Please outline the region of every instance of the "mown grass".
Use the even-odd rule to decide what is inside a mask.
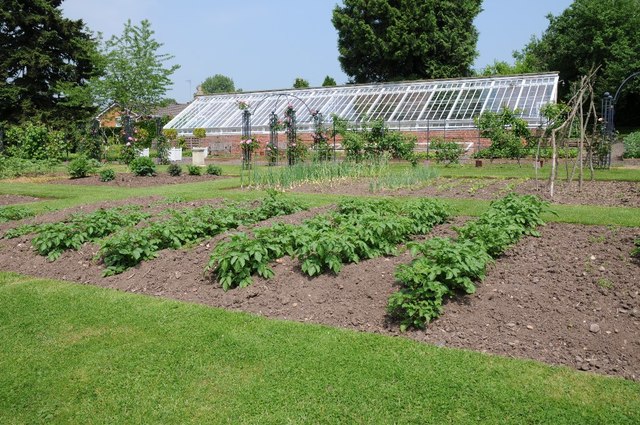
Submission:
[[[537,363],[427,345],[404,339],[267,319],[251,315],[91,287],[0,273],[0,424],[69,423],[235,423],[476,423],[631,424],[640,422],[640,384],[615,378],[607,378]]]
[[[46,199],[40,202],[24,204],[37,213],[109,200],[114,200],[150,196],[178,197],[188,201],[200,199],[225,198],[239,201],[256,199],[263,196],[265,192],[258,190],[237,190],[240,184],[240,179],[236,177],[214,181],[142,188],[118,188],[95,186],[80,186],[30,183],[0,182],[0,193],[31,196]],[[629,207],[613,207],[582,205],[553,205],[553,209],[558,215],[546,215],[545,220],[590,225],[614,225],[630,227],[640,227],[640,209]],[[489,205],[489,201],[466,199],[444,199],[442,200],[455,208],[457,214],[463,215],[476,216],[485,211]],[[341,195],[323,194],[289,193],[288,196],[303,200],[311,206],[319,206],[334,203],[346,196]]]
[[[476,167],[471,162],[470,164],[446,166],[442,165],[432,165],[438,172],[440,176],[445,177],[492,178],[536,178],[536,171],[531,161],[522,161],[521,165],[515,164],[490,164],[488,160],[483,160],[483,167]],[[640,182],[640,169],[615,167],[608,170],[595,170],[594,175],[595,180],[604,181],[633,181]],[[537,177],[543,179],[549,178],[551,171],[550,165],[545,161],[545,165],[537,170]],[[557,178],[566,180],[567,176],[566,168],[562,165],[557,168]],[[584,172],[585,180],[590,178],[589,170],[585,168]],[[576,171],[574,181],[578,176]]]

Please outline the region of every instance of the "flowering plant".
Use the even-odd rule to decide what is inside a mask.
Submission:
[[[240,146],[244,154],[245,153],[252,153],[255,151],[259,148],[260,144],[258,140],[254,138],[249,138],[251,139],[245,139],[240,141]]]
[[[238,101],[237,102],[238,107],[240,110],[244,110],[249,109],[249,104],[245,101],[240,100]]]

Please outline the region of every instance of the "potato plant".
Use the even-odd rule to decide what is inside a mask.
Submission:
[[[32,239],[32,244],[40,255],[46,256],[51,261],[55,261],[65,250],[78,250],[85,242],[94,241],[109,235],[122,228],[134,225],[149,217],[149,214],[142,213],[138,207],[120,207],[109,209],[101,209],[89,214],[73,215],[68,222],[48,223],[30,227],[25,227],[23,231],[34,231],[38,234]]]
[[[254,244],[250,245],[254,251],[261,252],[260,259],[243,252],[243,245],[249,244],[247,235],[218,244],[206,268],[225,290],[240,286],[244,287],[251,283],[251,274],[247,275],[247,269],[253,271],[262,270],[259,275],[266,278],[270,277],[269,263],[285,255],[297,258],[301,263],[301,270],[310,277],[327,272],[339,273],[345,264],[395,253],[397,245],[407,241],[411,236],[428,232],[435,225],[444,222],[449,216],[449,211],[439,202],[431,200],[417,200],[400,204],[387,200],[348,200],[342,202],[334,213],[319,215],[297,226],[287,225],[278,225],[255,231]],[[240,257],[246,263],[240,269],[235,265]],[[264,250],[258,250],[255,244],[261,245]]]
[[[231,229],[235,229],[242,225],[248,225],[277,216],[290,214],[307,208],[292,199],[285,199],[277,192],[271,191],[258,207],[250,208],[243,205],[228,205],[222,208],[216,208],[208,206],[178,211],[169,211],[170,217],[164,220],[156,221],[145,227],[134,229],[125,229],[112,237],[101,242],[101,247],[97,257],[101,259],[106,267],[104,274],[105,276],[118,274],[146,260],[154,258],[159,250],[166,249],[178,249],[208,237],[212,237]]]
[[[409,244],[414,255],[420,255],[408,265],[400,265],[396,271],[396,278],[403,286],[401,290],[391,295],[388,302],[387,311],[392,318],[400,321],[402,332],[409,327],[424,328],[428,323],[442,314],[442,306],[445,298],[461,292],[469,294],[475,292],[475,282],[483,279],[487,265],[525,235],[539,236],[536,227],[544,224],[541,214],[547,210],[549,204],[534,196],[510,194],[503,199],[493,202],[490,209],[480,216],[478,220],[470,222],[457,230],[458,236],[457,240],[446,238],[433,238],[421,244]]]

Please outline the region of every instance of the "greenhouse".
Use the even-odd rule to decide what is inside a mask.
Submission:
[[[486,111],[498,111],[504,106],[519,110],[523,119],[533,128],[544,124],[540,111],[543,105],[557,101],[558,73],[542,73],[538,74],[458,79],[419,81],[267,91],[198,96],[189,106],[166,125],[164,129],[175,129],[181,135],[191,135],[196,128],[205,128],[207,135],[241,135],[243,128],[243,109],[247,109],[251,115],[250,124],[252,133],[269,133],[273,118],[282,117],[286,108],[293,107],[297,115],[296,123],[299,132],[312,132],[314,127],[314,115],[322,114],[326,122],[335,116],[354,124],[372,120],[384,120],[389,127],[409,132],[418,132],[427,130],[466,129],[474,128],[474,118]]]

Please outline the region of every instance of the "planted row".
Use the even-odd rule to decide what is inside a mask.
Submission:
[[[149,217],[149,215],[140,211],[140,207],[134,206],[127,206],[108,209],[100,209],[90,214],[72,214],[68,220],[62,222],[20,226],[5,233],[4,237],[9,239],[32,233],[38,233],[32,240],[32,244],[39,254],[45,256],[51,261],[56,260],[65,250],[78,250],[85,242],[98,240],[124,227],[132,226]]]
[[[5,206],[0,208],[0,223],[3,223],[9,221],[19,220],[30,217],[34,216],[35,214],[32,210],[26,207],[20,206]]]
[[[334,213],[317,216],[297,226],[279,223],[273,226],[255,230],[253,239],[244,233],[232,235],[230,240],[216,245],[206,269],[225,290],[237,287],[245,287],[251,284],[253,275],[269,278],[274,275],[269,263],[286,255],[300,259],[302,271],[311,277],[329,271],[338,274],[345,264],[395,253],[397,245],[406,242],[411,236],[428,233],[435,225],[444,222],[451,214],[441,203],[433,200],[421,199],[399,204],[386,200],[351,200],[342,202]]]
[[[176,249],[196,242],[201,239],[215,236],[230,229],[234,229],[242,225],[248,225],[277,216],[290,214],[306,208],[294,200],[284,198],[275,191],[271,191],[258,207],[250,208],[245,205],[229,205],[222,208],[215,208],[208,206],[185,210],[171,211],[168,219],[154,222],[145,227],[125,229],[102,242],[97,257],[101,259],[106,267],[105,276],[121,273],[145,260],[155,258],[160,250],[169,248]]]
[[[547,210],[548,204],[535,196],[525,195],[520,196],[513,193],[498,201],[494,201],[489,209],[478,220],[467,223],[464,227],[456,229],[458,236],[456,240],[449,238],[433,238],[423,243],[411,243],[410,247],[413,254],[419,256],[408,265],[400,265],[396,271],[396,278],[403,286],[401,290],[391,295],[388,302],[387,311],[392,318],[399,320],[403,331],[410,327],[424,328],[425,325],[442,314],[444,299],[460,292],[470,294],[475,292],[475,282],[480,281],[484,278],[487,265],[525,235],[539,236],[536,227],[544,224],[540,214]]]

